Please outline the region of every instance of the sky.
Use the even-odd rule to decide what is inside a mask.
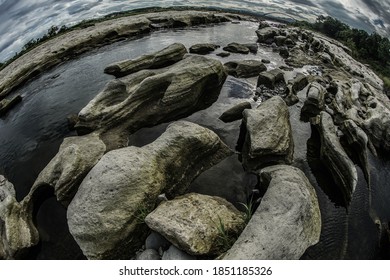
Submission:
[[[71,26],[84,19],[89,19],[102,16],[114,12],[154,6],[166,7],[173,6],[206,6],[229,8],[251,11],[255,11],[261,14],[280,11],[288,14],[297,19],[315,20],[318,15],[329,15],[338,19],[355,28],[363,29],[369,32],[376,32],[384,36],[390,37],[390,0],[226,0],[222,1],[208,0],[66,0],[0,0],[0,63],[10,58],[17,52],[31,39],[41,37],[53,25],[59,26],[64,25]]]

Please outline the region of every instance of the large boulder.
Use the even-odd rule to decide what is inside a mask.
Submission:
[[[354,163],[348,156],[341,144],[337,135],[336,126],[334,125],[332,117],[326,112],[322,111],[319,116],[316,125],[321,137],[321,144],[320,155],[321,159],[332,175],[335,182],[341,190],[344,196],[345,201],[349,203],[356,186],[358,178],[357,171]]]
[[[263,85],[270,89],[274,89],[276,84],[279,83],[284,83],[285,85],[284,72],[281,70],[276,68],[272,70],[260,73],[259,78],[258,76],[257,87],[260,87],[258,86]]]
[[[260,172],[261,185],[269,186],[259,206],[246,227],[236,242],[223,258],[226,259],[244,259],[256,260],[261,259],[268,260],[273,259],[277,260],[284,259],[290,260],[300,258],[308,247],[318,243],[320,237],[321,227],[321,216],[318,202],[315,190],[302,171],[295,167],[283,165],[278,165],[265,168]]]
[[[222,238],[221,234],[226,234],[226,236],[237,236],[244,226],[244,219],[242,213],[237,210],[233,205],[222,198],[193,193],[190,193],[161,204],[151,213],[145,219],[146,224],[153,230],[161,234],[177,247],[192,255],[218,255],[224,251],[223,244],[220,239]]]
[[[269,27],[262,28],[256,31],[257,36],[260,43],[264,43],[271,44],[274,42],[274,37],[280,34],[280,32],[278,28],[267,26]]]
[[[13,185],[9,182],[8,182],[4,176],[0,175],[0,259],[12,259],[23,253],[24,249],[37,244],[39,240],[39,235],[38,231],[33,224],[32,216],[25,204],[17,202],[15,195],[15,190]]]
[[[249,47],[244,44],[240,44],[240,43],[233,42],[224,47],[223,50],[226,51],[233,53],[247,54],[251,51]]]
[[[222,64],[218,60],[196,55],[189,55],[174,65],[162,69],[152,70],[144,70],[113,81],[109,82],[104,90],[100,93],[85,107],[81,110],[76,128],[81,134],[96,130],[103,132],[119,127],[121,131],[126,131],[126,135],[132,133],[145,126],[149,127],[163,122],[167,122],[188,116],[197,111],[208,107],[216,101],[227,75]]]
[[[242,61],[231,61],[224,64],[226,70],[228,74],[234,76],[234,77],[243,78],[254,77],[267,70],[267,68],[262,62],[255,60],[244,60]]]
[[[318,115],[325,107],[325,93],[326,91],[324,87],[318,83],[313,81],[307,91],[307,97],[302,108],[302,112],[307,115],[312,116]]]
[[[245,140],[242,152],[243,165],[248,170],[256,170],[264,166],[279,163],[291,163],[293,158],[294,146],[288,108],[286,104],[281,97],[276,96],[260,104],[256,109],[246,110],[244,112],[243,124],[246,126],[246,133]]]
[[[142,245],[146,231],[143,219],[145,215],[152,211],[160,194],[165,193],[169,199],[179,194],[185,193],[192,180],[202,172],[231,154],[230,150],[219,138],[214,132],[195,124],[183,121],[172,123],[168,128],[165,133],[152,143],[141,148],[132,146],[108,152],[88,174],[81,184],[78,191],[68,208],[67,216],[70,231],[85,255],[90,259],[121,259],[130,257]]]
[[[114,63],[106,67],[104,70],[105,73],[114,75],[116,77],[122,77],[139,71],[145,69],[156,69],[168,66],[173,64],[183,59],[184,55],[187,54],[187,50],[183,44],[179,43],[175,43],[161,50],[151,54],[144,55],[138,58],[131,60],[126,60]]]
[[[44,169],[39,175],[34,184],[29,194],[24,200],[28,200],[36,190],[43,186],[49,186],[53,188],[58,201],[59,201],[65,206],[67,206],[73,198],[76,192],[78,187],[86,175],[100,159],[104,154],[106,150],[106,146],[95,133],[83,136],[65,138],[59,149],[57,154]]]

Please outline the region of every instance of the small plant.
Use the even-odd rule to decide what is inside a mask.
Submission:
[[[151,207],[150,207],[146,205],[142,205],[138,210],[135,215],[135,219],[138,225],[139,224],[143,224],[145,223],[145,219],[148,214],[152,211]]]
[[[234,235],[226,229],[226,228],[221,218],[219,216],[218,219],[219,220],[217,226],[218,232],[217,243],[217,247],[223,252],[225,252],[231,248],[237,239],[238,236]]]
[[[248,224],[250,220],[252,217],[253,212],[254,208],[254,204],[252,200],[251,198],[247,204],[243,203],[238,203],[240,204],[245,208],[244,217],[245,224]]]

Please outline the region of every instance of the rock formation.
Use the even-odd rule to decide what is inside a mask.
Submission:
[[[266,66],[261,62],[256,60],[244,60],[242,61],[231,61],[224,64],[226,70],[228,74],[234,76],[234,77],[243,78],[254,77],[258,75],[262,72],[267,70]]]
[[[165,192],[169,198],[185,193],[191,181],[203,171],[227,157],[231,152],[212,131],[192,123],[181,121],[170,125],[162,136],[152,143],[141,148],[133,146],[108,152],[88,174],[81,184],[77,193],[68,208],[68,222],[70,231],[86,256],[91,259],[122,259],[130,256],[142,241],[145,230],[141,230],[143,225],[144,213],[149,213],[154,208],[158,195]]]
[[[314,189],[302,171],[295,167],[282,165],[277,165],[262,169],[260,175],[261,185],[269,186],[260,204],[249,223],[244,230],[238,239],[224,257],[223,259],[260,260],[260,259],[269,260],[273,259],[276,260],[286,259],[291,260],[300,258],[307,248],[315,244],[319,241],[321,229],[321,216],[316,193]]]
[[[246,132],[245,141],[242,152],[243,164],[246,170],[256,170],[264,166],[279,163],[291,163],[294,149],[294,145],[292,137],[291,125],[289,119],[289,112],[286,104],[281,97],[274,97],[259,105],[256,109],[246,110],[244,112],[243,124],[246,126]]]
[[[243,102],[236,105],[224,112],[219,118],[221,120],[226,123],[231,122],[242,119],[243,117],[243,111],[246,109],[251,109],[252,107],[250,103],[250,102],[245,101],[247,102]]]
[[[177,247],[192,255],[218,255],[224,251],[221,242],[222,234],[226,234],[226,236],[237,236],[244,227],[244,223],[243,214],[237,210],[234,206],[222,198],[191,193],[160,204],[155,210],[146,217],[145,222],[151,229],[161,234]],[[225,232],[220,232],[222,226]]]
[[[214,51],[220,47],[219,45],[213,44],[196,44],[192,46],[191,46],[189,50],[190,53],[198,54],[203,55],[208,54]]]
[[[122,77],[139,71],[145,69],[156,69],[165,67],[173,64],[183,59],[184,55],[187,54],[187,50],[183,44],[175,43],[161,50],[151,54],[144,55],[135,59],[131,60],[127,60],[114,63],[106,67],[104,70],[105,73],[114,75],[116,77]]]

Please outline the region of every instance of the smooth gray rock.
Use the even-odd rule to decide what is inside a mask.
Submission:
[[[68,208],[67,216],[70,231],[86,257],[90,259],[118,259],[129,258],[141,246],[146,237],[144,218],[155,206],[158,196],[162,193],[166,193],[167,197],[171,198],[186,192],[192,180],[205,170],[232,154],[230,150],[219,138],[214,132],[195,124],[183,121],[179,121],[169,125],[166,131],[154,142],[141,148],[133,146],[112,151],[105,154],[102,158],[88,174],[81,184],[78,191]]]
[[[291,163],[293,158],[294,146],[288,108],[286,104],[281,97],[277,96],[271,98],[259,105],[256,109],[246,110],[244,112],[243,124],[246,126],[246,133],[245,140],[242,152],[243,164],[246,170],[256,170],[264,166],[277,163]]]
[[[272,70],[260,73],[259,78],[258,76],[257,87],[258,87],[261,85],[263,85],[271,89],[274,89],[276,84],[279,83],[285,83],[284,74],[284,73],[282,70],[278,69],[274,69]]]
[[[197,55],[189,55],[174,65],[162,69],[152,70],[144,70],[114,81],[109,82],[104,90],[95,97],[79,114],[79,121],[76,126],[77,131],[82,134],[97,130],[101,133],[107,132],[108,138],[112,135],[123,133],[123,137],[127,139],[127,135],[145,126],[149,127],[163,122],[167,122],[188,116],[197,111],[208,107],[217,100],[223,84],[226,78],[226,74],[223,65],[217,60]]]
[[[229,260],[258,260],[262,259],[267,260],[279,260],[283,259],[290,260],[299,259],[303,254],[307,248],[318,243],[321,231],[321,216],[317,196],[314,188],[310,183],[302,171],[295,167],[283,165],[278,165],[265,168],[260,172],[260,179],[262,184],[269,186],[259,206],[246,227],[236,242],[223,258]]]
[[[187,54],[187,50],[183,44],[179,43],[175,43],[161,50],[151,54],[144,55],[136,59],[130,60],[126,60],[114,63],[106,67],[104,70],[105,73],[113,75],[116,77],[122,77],[139,71],[145,69],[156,69],[168,66],[173,64],[183,59],[184,55]]]
[[[227,52],[236,53],[247,54],[251,51],[250,50],[248,47],[243,44],[241,44],[233,42],[233,43],[228,44],[227,46],[222,49],[225,51],[229,51]]]
[[[335,182],[340,189],[344,196],[345,201],[349,203],[351,199],[352,195],[355,190],[358,178],[357,171],[355,165],[344,150],[337,135],[336,128],[330,115],[326,112],[322,111],[319,116],[318,124],[316,125],[321,137],[321,146],[320,155],[321,159],[332,175]]]
[[[244,226],[244,221],[243,214],[236,209],[233,205],[222,198],[193,193],[190,193],[176,198],[161,204],[152,212],[146,217],[145,221],[148,227],[158,232],[165,237],[178,248],[192,255],[218,255],[222,253],[224,249],[220,243],[221,233],[220,231],[222,226],[227,235],[235,236],[240,233]]]
[[[147,250],[143,251],[136,256],[136,260],[160,260],[161,258],[161,257],[157,251],[153,249],[145,249]]]
[[[234,106],[223,113],[219,118],[221,120],[226,123],[235,121],[243,118],[243,111],[246,109],[251,109],[251,103],[247,101],[245,101]]]
[[[162,257],[162,260],[195,260],[197,259],[196,256],[189,255],[189,254],[179,249],[173,245],[166,251],[165,251]]]
[[[248,44],[242,44],[249,49],[250,53],[256,54],[258,51],[258,47],[257,43],[250,44],[250,43]]]
[[[267,70],[267,68],[262,62],[255,60],[244,60],[242,61],[231,61],[224,64],[226,70],[228,74],[234,76],[234,77],[243,78],[254,77]]]
[[[53,188],[58,201],[59,201],[65,206],[67,206],[73,198],[80,184],[89,171],[94,167],[104,154],[106,151],[106,146],[96,133],[83,136],[65,138],[62,143],[57,154],[41,172],[35,182],[30,192],[24,201],[30,201],[35,192],[39,192],[39,188],[49,186]]]
[[[227,57],[231,55],[231,53],[229,52],[222,52],[215,54],[220,57]]]
[[[147,237],[147,238],[145,242],[145,248],[148,249],[153,249],[157,251],[161,248],[165,249],[169,249],[168,248],[171,244],[167,239],[160,234],[154,231]]]
[[[189,50],[190,53],[198,54],[203,55],[208,54],[214,51],[220,47],[219,45],[213,44],[207,44],[203,43],[205,44],[196,44],[190,47]]]
[[[314,83],[311,83],[307,91],[307,97],[302,108],[302,112],[310,116],[314,116],[319,114],[321,111],[325,109],[325,94],[326,90],[323,86],[316,82],[312,82]]]

